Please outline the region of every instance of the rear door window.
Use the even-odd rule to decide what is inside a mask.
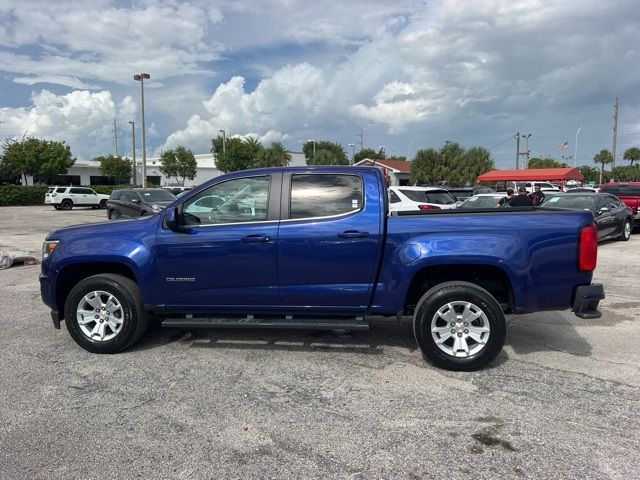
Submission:
[[[71,188],[70,191],[71,194],[82,194],[87,192],[83,191],[86,189],[78,188]]]
[[[363,208],[364,200],[364,193],[362,179],[356,175],[308,174],[292,175],[291,184],[290,209],[290,219],[297,219],[333,216],[357,212]]]

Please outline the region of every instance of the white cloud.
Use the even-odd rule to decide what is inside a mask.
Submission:
[[[218,9],[205,6],[201,7],[189,3],[149,2],[126,8],[104,1],[35,2],[27,0],[18,4],[8,3],[0,6],[0,18],[7,18],[7,24],[0,32],[0,44],[11,48],[26,47],[40,51],[35,55],[21,55],[5,50],[0,56],[3,70],[16,74],[22,83],[34,83],[39,82],[56,83],[77,88],[78,84],[70,84],[68,78],[125,84],[130,83],[134,72],[151,71],[156,79],[188,75],[211,75],[211,71],[202,67],[202,63],[218,59],[222,48],[219,43],[208,38],[208,29],[213,23],[222,21],[222,12]]]
[[[110,92],[106,91],[97,92],[75,91],[65,95],[57,95],[45,89],[32,95],[32,106],[24,108],[0,108],[0,122],[5,130],[14,132],[15,137],[21,137],[26,132],[28,136],[54,140],[64,140],[71,147],[73,155],[85,160],[113,151],[113,118],[126,119],[135,117],[137,106],[131,97],[126,97],[118,104],[113,100]],[[122,125],[119,134],[126,139],[130,137],[124,133]]]

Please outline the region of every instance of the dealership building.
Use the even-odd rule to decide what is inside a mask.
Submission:
[[[53,179],[35,178],[29,178],[29,184],[68,185],[105,185],[114,184],[113,180],[102,175],[100,171],[100,163],[96,161],[77,160],[74,165],[70,167],[66,175],[60,175]],[[185,181],[185,186],[199,185],[222,174],[216,167],[214,155],[210,153],[194,155],[198,165],[196,178]],[[165,186],[176,185],[176,179],[164,176],[160,170],[160,157],[148,157],[146,161],[146,168],[147,184]],[[292,155],[291,166],[305,166],[306,162],[304,154],[300,152],[288,152]],[[136,176],[139,185],[142,177],[141,168],[141,158],[137,158],[137,172]]]

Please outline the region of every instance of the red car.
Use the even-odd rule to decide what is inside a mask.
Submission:
[[[600,188],[600,192],[613,194],[625,203],[633,212],[635,226],[640,226],[640,182],[613,182],[611,183],[603,184]]]

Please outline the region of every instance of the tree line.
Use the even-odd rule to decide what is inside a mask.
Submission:
[[[455,142],[446,142],[440,149],[428,148],[418,150],[411,162],[411,181],[420,184],[446,183],[452,185],[474,184],[477,176],[495,168],[490,152],[484,147],[464,148]],[[29,177],[53,178],[58,175],[64,175],[76,162],[67,143],[27,137],[3,142],[0,160],[0,182],[10,182],[21,177],[25,186]],[[288,166],[293,158],[280,141],[271,142],[269,146],[265,146],[254,136],[224,138],[219,136],[211,140],[211,152],[215,155],[217,168],[224,173],[254,168]],[[609,150],[601,150],[592,159],[600,168],[584,165],[579,168],[586,180],[601,183],[614,179],[622,181],[640,180],[640,148],[633,147],[624,151],[623,158],[630,162],[630,166],[619,166],[608,172],[605,167],[614,161]],[[192,150],[181,145],[161,152],[159,169],[166,177],[175,179],[175,183],[184,185],[186,179],[193,180],[197,173],[197,162]],[[302,148],[307,165],[347,165],[351,163],[341,144],[327,140],[311,141],[304,142]],[[128,183],[132,175],[132,165],[130,159],[120,156],[106,155],[92,158],[100,163],[100,173],[118,183]],[[384,150],[362,149],[353,155],[353,164],[367,158],[373,159],[406,160],[405,157],[387,156]],[[567,164],[548,157],[542,158],[537,157],[529,160],[529,168],[549,168],[566,167]]]

